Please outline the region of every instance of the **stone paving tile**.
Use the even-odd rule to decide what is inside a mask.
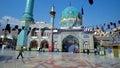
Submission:
[[[111,58],[104,56],[97,56],[99,55],[95,56],[94,54],[87,55],[82,53],[76,53],[78,54],[72,53],[59,53],[53,52],[55,53],[49,52],[39,53],[34,51],[34,52],[25,51],[23,54],[24,55],[24,59],[21,59],[21,56],[17,61],[16,57],[18,54],[18,52],[17,51],[13,51],[9,50],[11,51],[5,51],[3,52],[5,53],[1,54],[0,55],[8,56],[12,56],[12,59],[7,60],[5,59],[4,61],[0,61],[0,68],[120,68],[120,59],[118,58]]]

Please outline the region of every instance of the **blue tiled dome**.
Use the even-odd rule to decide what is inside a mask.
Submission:
[[[65,19],[72,18],[76,18],[77,15],[81,16],[81,13],[75,8],[71,6],[66,8],[65,8],[62,13],[61,19],[67,18]]]
[[[70,28],[70,27],[73,27],[75,23],[76,23],[77,26],[81,26],[82,25],[82,14],[79,12],[79,10],[77,10],[77,9],[71,6],[70,6],[66,8],[62,11],[62,14],[60,19],[60,27],[67,27]],[[78,20],[75,19],[78,18]],[[78,20],[79,20],[79,21]],[[81,21],[80,21],[81,20]],[[77,22],[77,23],[76,23]]]

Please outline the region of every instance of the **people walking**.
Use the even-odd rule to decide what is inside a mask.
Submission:
[[[112,53],[112,50],[109,46],[108,51],[108,53]]]
[[[87,54],[88,56],[90,52],[88,48],[87,50]]]
[[[85,53],[85,49],[83,49],[83,53]]]
[[[31,47],[29,47],[29,51],[31,51]]]
[[[97,48],[94,49],[94,54],[97,55]]]
[[[108,56],[111,57],[112,50],[109,46],[108,51]]]
[[[23,59],[24,58],[22,52],[23,52],[23,48],[22,46],[20,50],[19,49],[19,54],[18,54],[17,58],[18,60],[20,55]]]

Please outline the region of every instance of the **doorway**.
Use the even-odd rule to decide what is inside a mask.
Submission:
[[[69,52],[70,49],[72,51],[75,47],[79,48],[79,42],[78,38],[75,37],[71,35],[69,35],[63,39],[62,44],[62,51],[65,52]]]
[[[49,46],[48,41],[47,40],[43,40],[41,43],[40,47],[43,48],[48,48]]]
[[[114,57],[119,57],[118,46],[113,46],[113,49]]]
[[[38,42],[36,40],[32,40],[30,43],[30,48],[37,48],[38,46]]]

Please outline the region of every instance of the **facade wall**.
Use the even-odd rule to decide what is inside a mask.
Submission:
[[[111,46],[112,50],[112,53],[110,55],[108,52],[108,47],[105,47],[106,56],[109,58],[114,58],[113,48]]]
[[[86,49],[90,49],[91,52],[93,52],[94,46],[93,39],[93,35],[91,34],[86,34],[78,32],[63,32],[60,34],[53,35],[55,36],[54,41],[57,41],[58,47],[59,50],[62,51],[62,42],[66,37],[71,35],[72,36],[73,36],[78,39],[79,43],[78,42],[79,46],[79,50],[81,53],[84,48],[84,42],[87,41],[88,41],[88,45]],[[88,36],[89,37],[84,37],[84,36]],[[74,42],[73,41],[73,43],[74,43]]]
[[[111,46],[112,51],[112,53],[110,55],[108,52],[108,47],[110,47],[110,46],[106,46],[105,48],[106,56],[112,58],[116,57],[119,58],[120,58],[120,46],[116,46],[118,47],[117,49],[115,46]],[[118,55],[118,56],[117,57],[117,55]]]
[[[69,36],[73,36],[75,39],[76,40],[77,40],[78,45],[77,43],[78,46],[79,44],[78,48],[81,53],[84,48],[85,50],[84,46],[84,43],[86,40],[88,45],[86,49],[90,49],[91,53],[94,48],[93,39],[93,35],[91,34],[87,34],[80,31],[65,31],[61,32],[63,31],[59,32],[59,30],[57,34],[56,32],[53,36],[54,40],[53,38],[54,46],[54,50],[59,49],[59,51],[62,51],[63,40],[67,37]],[[30,44],[30,43],[32,40],[36,40],[38,43],[38,48],[36,48],[37,50],[42,46],[40,46],[42,41],[44,40],[48,41],[49,46],[51,46],[51,41],[52,43],[51,39],[52,41],[51,37],[52,39],[52,34],[51,30],[45,30],[44,32],[44,36],[41,36],[42,30],[40,29],[48,27],[46,28],[52,28],[47,26],[49,25],[45,23],[40,23],[42,24],[37,24],[31,25],[31,30],[35,28],[40,28],[36,31],[34,32],[36,32],[35,36],[31,36],[32,33],[29,33],[28,42],[27,48],[29,48]],[[74,40],[70,40],[73,42],[71,43],[75,43],[75,41]]]
[[[118,46],[119,57],[120,59],[120,46]]]
[[[81,40],[79,35],[81,34],[78,32],[62,32],[61,35],[60,33],[58,38],[60,39],[58,40],[60,51],[62,51],[62,43],[64,42],[62,42],[66,37],[71,35],[72,36],[73,36],[79,40],[77,41],[82,41]],[[81,43],[79,42],[78,45],[79,43],[79,48],[80,50],[80,45]],[[73,41],[72,43],[74,43]]]
[[[91,34],[84,34],[86,33],[82,34],[82,38],[84,43],[83,44],[82,46],[85,46],[81,49],[90,49],[90,52],[93,52],[94,48],[94,46],[93,35]],[[86,46],[87,44],[87,48]]]
[[[62,50],[62,46],[63,42],[62,42],[66,37],[71,35],[72,36],[76,38],[77,40],[78,38],[78,43],[79,47],[78,45],[79,48],[78,48],[81,53],[83,50],[84,49],[90,49],[90,52],[92,52],[94,48],[93,39],[93,35],[91,34],[87,34],[80,32],[62,32],[58,34],[54,34],[54,38],[53,36],[54,40],[53,39],[54,44],[54,50],[59,49],[61,52]],[[29,38],[27,49],[28,48],[29,48],[30,43],[32,40],[36,40],[38,43],[38,48],[36,49],[38,49],[42,46],[40,46],[42,41],[45,40],[47,40],[49,44],[50,47],[51,43],[51,33],[49,37],[45,36],[47,37],[44,36],[44,37],[39,36],[42,34],[40,34],[41,32],[40,30],[38,34],[36,37],[37,38],[31,38],[34,37],[29,35],[28,39]],[[87,48],[84,48],[84,43],[86,40],[88,44]],[[73,43],[75,42],[74,40]]]
[[[29,48],[30,44],[31,41],[36,40],[38,43],[38,47],[36,49],[37,51],[40,47],[42,46],[40,46],[42,41],[45,40],[47,41],[50,46],[51,44],[51,36],[52,38],[51,34],[51,30],[45,30],[43,36],[41,36],[42,30],[40,29],[46,28],[51,29],[51,24],[48,24],[44,22],[37,22],[36,24],[30,25],[31,29],[31,30],[28,37],[28,43],[27,48]],[[36,30],[34,31],[32,31],[34,28],[36,28]],[[33,32],[33,36],[32,33],[32,32]],[[48,26],[49,26],[49,27],[48,28]]]

